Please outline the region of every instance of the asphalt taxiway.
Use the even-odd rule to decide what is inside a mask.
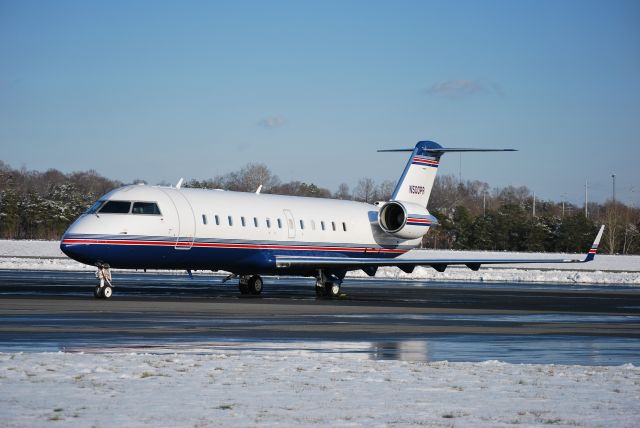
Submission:
[[[343,289],[346,294],[337,300],[316,299],[312,279],[266,277],[262,296],[240,296],[234,283],[221,284],[222,277],[196,275],[192,280],[185,276],[149,273],[116,273],[114,295],[110,300],[93,299],[92,291],[95,279],[90,272],[0,271],[0,350],[50,350],[87,346],[155,345],[168,343],[325,342],[374,342],[376,351],[401,348],[402,343],[429,342],[429,353],[422,359],[477,360],[493,358],[519,362],[640,363],[640,290],[620,287],[573,287],[526,284],[472,284],[377,280],[346,280]]]

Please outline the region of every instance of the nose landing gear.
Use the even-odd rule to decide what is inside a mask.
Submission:
[[[98,270],[95,275],[99,281],[99,285],[94,288],[94,297],[107,299],[111,298],[113,293],[111,280],[112,278],[109,266],[98,266]]]

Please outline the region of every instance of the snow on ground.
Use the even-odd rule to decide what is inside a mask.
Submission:
[[[595,261],[590,263],[557,265],[545,264],[523,265],[506,265],[499,267],[483,267],[477,273],[464,267],[450,267],[443,274],[427,267],[418,267],[410,275],[396,268],[390,267],[380,268],[375,277],[439,281],[496,282],[547,282],[573,284],[593,284],[640,285],[640,256],[597,255]],[[58,241],[18,241],[0,240],[0,269],[43,270],[94,270],[94,267],[81,264],[65,257],[60,250]],[[414,250],[400,257],[414,257],[440,259],[453,258],[565,258],[581,259],[585,254],[555,254],[465,251],[431,250]],[[367,277],[365,273],[361,271],[350,272],[348,277]]]
[[[302,350],[283,351],[222,351],[202,354],[180,353],[149,354],[135,353],[0,353],[0,426],[144,426],[163,427],[186,426],[414,426],[468,426],[472,427],[523,426],[637,427],[640,419],[640,368],[632,366],[602,367],[548,365],[515,365],[492,361],[480,363],[417,362],[373,360],[364,355],[320,353]]]
[[[58,241],[30,240],[0,240],[0,256],[34,257],[66,257],[64,253],[60,250],[60,242]]]

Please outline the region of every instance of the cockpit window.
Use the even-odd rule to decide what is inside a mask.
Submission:
[[[156,202],[134,202],[132,212],[134,214],[157,215],[161,215],[161,213]]]
[[[128,214],[130,210],[131,202],[127,201],[107,201],[98,212],[102,214],[105,213],[124,214]]]
[[[96,202],[90,207],[88,209],[85,213],[86,214],[92,214],[96,213],[105,202],[104,200],[100,200]]]

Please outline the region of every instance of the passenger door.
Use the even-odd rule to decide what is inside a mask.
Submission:
[[[187,198],[178,190],[170,192],[170,196],[176,208],[179,222],[179,229],[176,241],[175,249],[188,250],[192,248],[196,232],[196,225],[195,216],[191,205]]]
[[[288,238],[293,239],[295,239],[296,235],[295,223],[293,215],[291,211],[287,209],[283,209],[287,229],[288,231]]]

